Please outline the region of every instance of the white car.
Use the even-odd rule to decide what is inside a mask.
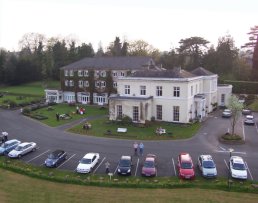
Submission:
[[[100,157],[99,154],[100,153],[88,153],[80,160],[76,170],[79,173],[88,173],[92,172],[92,171],[94,167],[98,162]]]
[[[252,115],[247,115],[244,121],[244,124],[249,125],[255,125],[254,116]]]
[[[9,152],[8,155],[11,158],[22,158],[20,157],[28,153],[36,150],[37,146],[37,144],[33,142],[26,142],[19,144],[16,148]]]
[[[226,118],[230,118],[232,115],[232,111],[229,109],[225,109],[222,113],[222,117]]]
[[[217,175],[217,171],[216,166],[211,155],[200,155],[198,158],[198,166],[203,176],[209,178],[215,178]]]
[[[230,169],[230,171],[232,178],[242,179],[246,180],[247,178],[247,169],[246,165],[244,161],[241,157],[237,156],[231,156],[229,165]]]

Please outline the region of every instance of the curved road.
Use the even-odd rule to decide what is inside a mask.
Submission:
[[[9,139],[16,138],[22,141],[32,141],[38,143],[39,149],[35,153],[31,153],[21,158],[26,162],[42,166],[47,155],[51,151],[58,148],[64,149],[69,155],[68,160],[64,164],[60,165],[59,169],[71,170],[75,170],[78,163],[85,153],[92,152],[96,152],[100,153],[101,159],[99,165],[95,168],[94,173],[104,173],[105,169],[104,162],[108,160],[111,164],[110,170],[115,173],[118,161],[121,155],[133,155],[133,146],[134,140],[126,140],[107,138],[100,138],[89,136],[79,135],[66,132],[64,126],[55,128],[49,127],[39,122],[21,115],[19,111],[0,110],[0,131],[7,131],[9,134]],[[227,176],[228,172],[227,168],[229,157],[228,148],[234,148],[233,154],[238,155],[243,157],[248,167],[248,178],[251,180],[258,180],[258,136],[257,125],[253,126],[243,126],[240,121],[237,127],[237,132],[243,134],[246,140],[246,144],[242,145],[226,145],[218,142],[218,136],[226,132],[230,125],[230,120],[221,118],[219,111],[214,114],[211,114],[207,120],[203,122],[203,126],[193,138],[187,140],[165,141],[144,141],[144,154],[153,153],[157,155],[158,159],[158,176],[172,176],[177,175],[176,165],[177,163],[177,157],[180,152],[189,152],[196,164],[198,155],[203,154],[211,154],[215,160],[219,176]],[[142,157],[134,156],[133,159],[134,166],[132,175],[140,175],[144,156]],[[256,113],[256,119],[258,116]]]

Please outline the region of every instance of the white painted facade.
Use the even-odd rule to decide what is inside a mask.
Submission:
[[[128,116],[133,119],[134,122],[145,123],[146,120],[151,120],[153,117],[155,120],[182,123],[187,123],[194,119],[202,120],[209,113],[213,111],[214,105],[218,103],[218,93],[217,82],[218,76],[214,74],[209,76],[199,76],[188,78],[161,78],[133,77],[119,78],[117,89],[118,94],[110,96],[109,108],[110,114],[110,120],[115,120],[120,116]],[[231,88],[226,87],[224,93],[229,97],[232,91],[232,85]]]

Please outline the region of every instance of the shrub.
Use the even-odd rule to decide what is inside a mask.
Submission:
[[[31,115],[32,118],[39,120],[43,120],[48,119],[48,118],[49,117],[38,114],[34,114],[36,115]]]
[[[30,114],[31,110],[28,108],[24,108],[22,113],[26,115]]]

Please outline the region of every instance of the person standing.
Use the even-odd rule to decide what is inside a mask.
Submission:
[[[56,113],[56,120],[59,121],[59,113]]]
[[[143,154],[144,146],[142,142],[141,142],[139,146],[140,152],[141,157]]]
[[[133,145],[134,150],[134,154],[137,155],[138,155],[138,151],[137,153],[138,149],[138,143],[136,141]]]
[[[3,142],[6,142],[8,139],[8,133],[6,132],[2,132],[3,138]]]
[[[108,161],[105,163],[106,173],[107,175],[109,172],[110,163]]]

